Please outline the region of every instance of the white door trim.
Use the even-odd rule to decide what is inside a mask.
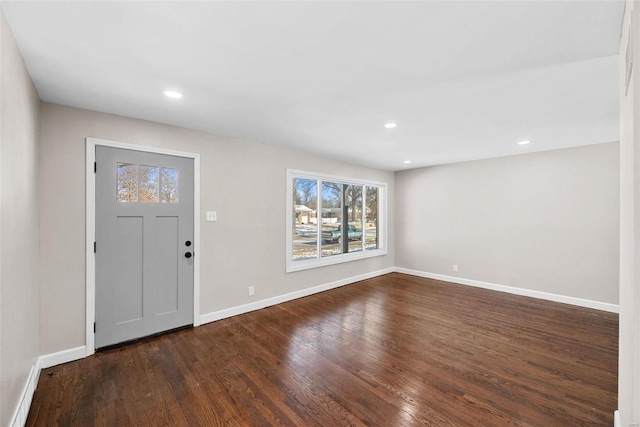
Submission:
[[[95,339],[93,330],[95,319],[95,260],[94,247],[96,222],[95,221],[95,178],[94,167],[96,146],[103,146],[190,158],[194,159],[194,223],[193,250],[196,255],[194,259],[193,314],[193,326],[200,326],[200,306],[199,302],[200,292],[199,284],[200,280],[200,244],[199,240],[200,232],[200,154],[192,153],[99,139],[87,137],[86,142],[86,327],[86,357],[95,352]]]

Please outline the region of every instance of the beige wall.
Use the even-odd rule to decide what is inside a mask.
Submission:
[[[144,121],[43,103],[41,115],[41,224],[41,353],[45,354],[85,344],[85,137],[91,137],[197,153],[201,154],[201,315],[357,275],[394,266],[393,249],[393,206],[394,176],[392,172],[381,171],[325,159],[280,148]],[[389,229],[390,255],[294,273],[285,274],[285,180],[287,168],[298,169],[385,182],[389,183]],[[206,210],[217,210],[218,222],[204,222]],[[255,285],[255,297],[246,296],[248,285]]]
[[[38,158],[38,119],[40,102],[23,62],[10,29],[0,11],[0,177],[0,335],[0,425],[8,425],[15,410],[31,369],[39,354],[39,317],[38,246],[39,212],[37,170]]]
[[[400,267],[607,303],[618,304],[619,220],[619,143],[608,143],[595,145],[403,171],[396,174],[396,266]],[[452,272],[453,263],[459,265],[459,273]]]
[[[618,405],[621,426],[640,426],[640,200],[638,196],[640,189],[640,65],[640,31],[638,25],[640,21],[640,8],[632,1],[627,1],[623,25],[619,58],[620,64],[620,92],[621,140],[620,146],[621,156],[621,191],[620,298],[619,363]],[[630,31],[635,42],[632,49],[636,62],[631,78],[629,87],[627,92],[624,87],[626,72],[627,42]],[[630,22],[633,15],[634,28],[630,28]]]

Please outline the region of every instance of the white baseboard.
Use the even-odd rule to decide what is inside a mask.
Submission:
[[[409,269],[396,267],[395,271],[401,273],[427,278],[460,284],[513,294],[541,299],[569,304],[604,311],[615,313],[619,313],[619,306],[615,304],[606,303],[578,298],[538,291],[485,282],[457,277],[444,275]]]
[[[621,427],[621,423],[619,414],[619,410],[615,410],[614,413],[614,427]]]
[[[40,369],[38,368],[38,364],[36,361],[36,365],[32,366],[26,382],[21,393],[19,402],[17,406],[9,426],[14,427],[24,427],[27,419],[31,403],[35,390],[39,376]]]
[[[65,350],[40,356],[38,359],[41,369],[43,369],[57,365],[81,359],[86,357],[86,346],[81,346],[74,348]]]
[[[314,294],[364,280],[394,272],[395,268],[392,267],[344,279],[281,295],[242,305],[205,314],[200,317],[201,324],[208,323],[257,310]]]
[[[19,402],[9,425],[11,427],[23,427],[26,423],[33,396],[35,392],[40,374],[41,367],[40,366],[40,358],[38,358],[35,365],[32,366],[21,394]]]
[[[82,346],[45,355],[38,356],[35,364],[31,369],[13,417],[9,425],[11,427],[25,427],[33,396],[36,390],[41,370],[53,366],[84,358],[86,355],[85,350],[85,346]]]

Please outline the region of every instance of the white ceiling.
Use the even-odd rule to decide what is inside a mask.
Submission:
[[[292,148],[373,167],[394,170],[618,140],[617,55],[624,1],[484,1],[372,2],[368,1],[320,2],[153,2],[3,1],[1,5],[43,101],[160,122]],[[175,101],[161,95],[167,87],[181,90],[185,98]],[[386,121],[398,121],[399,127],[389,130],[383,128]],[[522,138],[534,141],[529,146],[516,145]]]

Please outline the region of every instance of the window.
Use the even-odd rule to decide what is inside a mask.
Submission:
[[[387,254],[384,238],[386,233],[384,218],[386,211],[385,201],[386,184],[343,178],[307,172],[287,170],[287,209],[289,213],[287,221],[287,272],[295,271],[375,256]]]
[[[139,168],[140,192],[140,198],[142,202],[149,203],[158,203],[159,199],[158,180],[159,168],[157,167],[141,165]]]
[[[117,183],[116,198],[118,202],[137,202],[138,198],[138,166],[134,164],[122,163],[117,163]]]
[[[178,169],[166,168],[161,168],[161,199],[162,203],[178,203]]]
[[[167,203],[179,203],[178,192],[179,170],[170,168],[124,163],[117,163],[117,177],[116,198],[117,202]]]

